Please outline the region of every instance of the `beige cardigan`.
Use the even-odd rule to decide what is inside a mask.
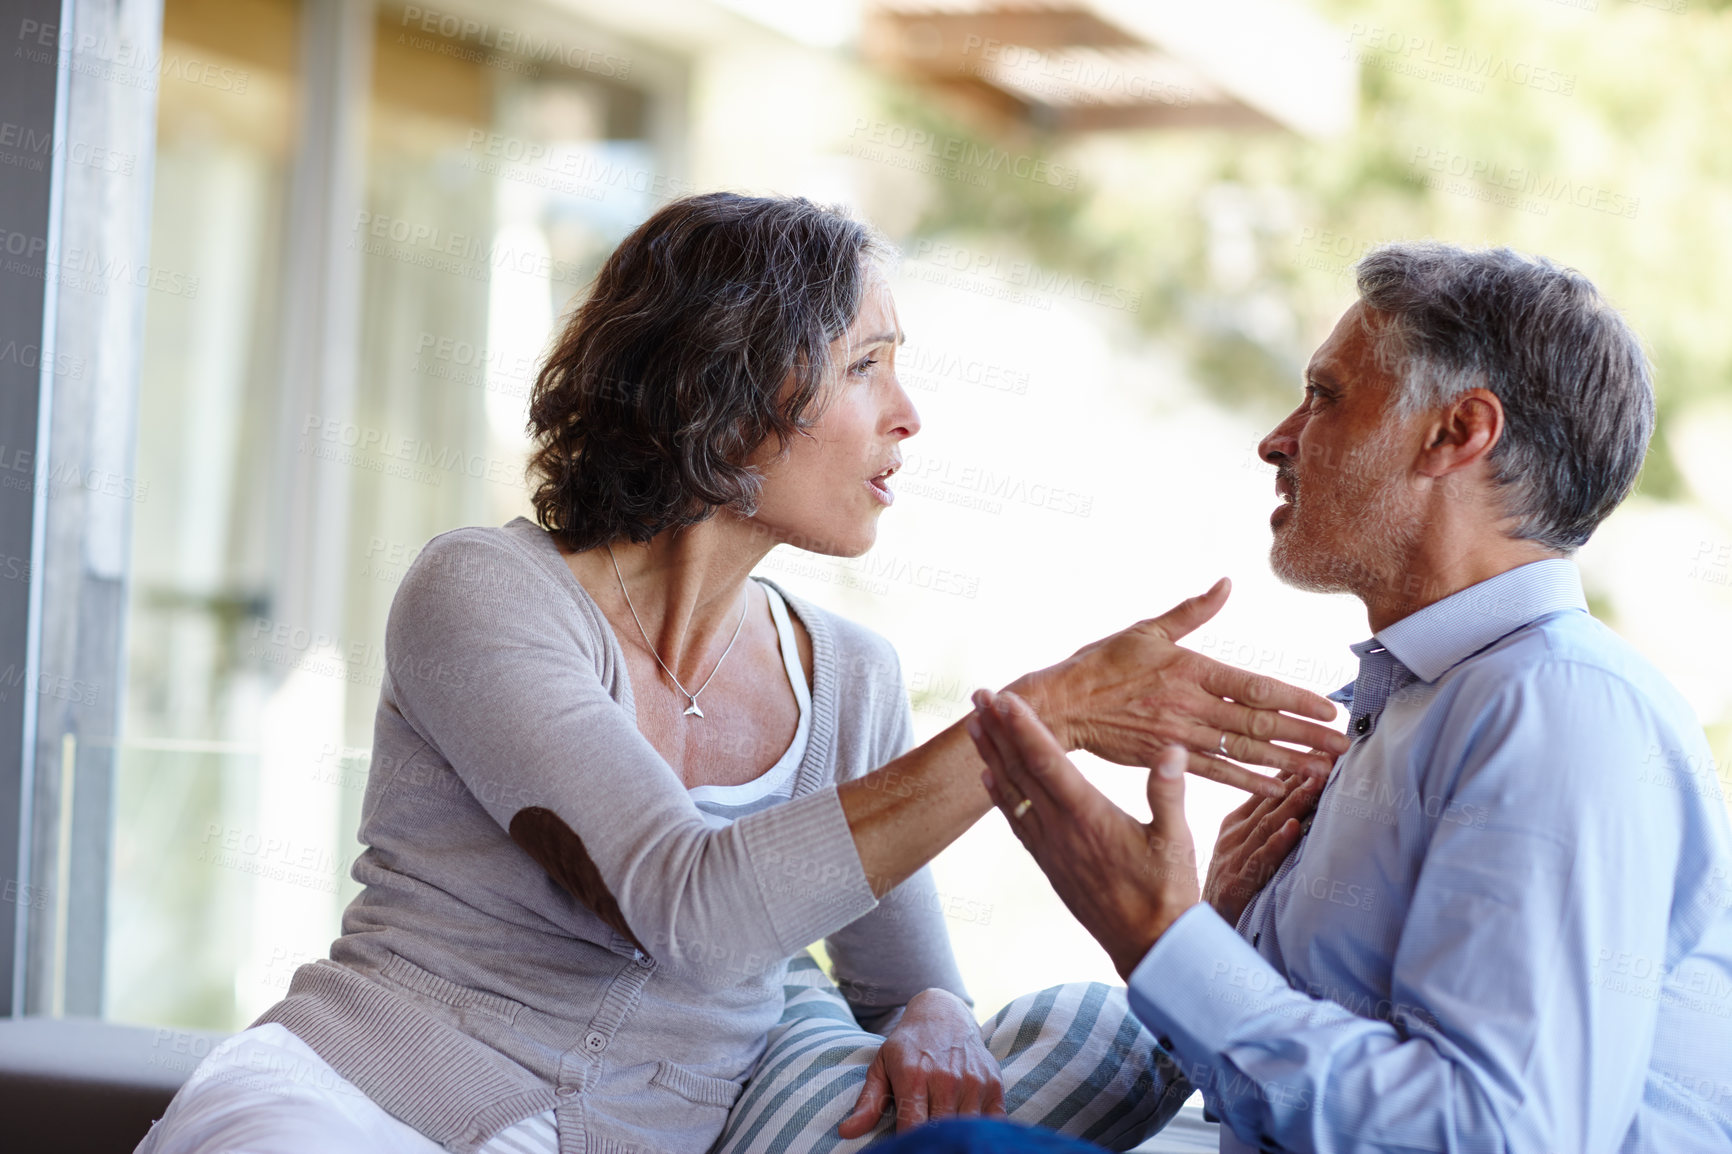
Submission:
[[[366,887],[346,911],[329,959],[300,968],[285,999],[258,1020],[283,1023],[385,1109],[451,1150],[469,1153],[509,1123],[554,1108],[563,1152],[705,1152],[718,1135],[781,1010],[785,960],[822,937],[861,1023],[880,1024],[918,991],[936,985],[965,995],[926,870],[875,903],[833,786],[900,756],[913,739],[896,653],[880,636],[789,596],[812,639],[814,679],[810,741],[789,802],[710,830],[675,774],[638,732],[623,654],[609,625],[541,528],[521,517],[500,529],[461,529],[433,539],[406,575],[390,610],[382,691],[354,874]]]

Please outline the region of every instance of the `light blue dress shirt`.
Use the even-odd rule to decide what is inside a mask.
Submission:
[[[1553,559],[1516,568],[1414,613],[1354,649],[1362,664],[1350,696],[1353,748],[1338,761],[1305,836],[1233,930],[1206,904],[1182,914],[1129,978],[1134,1011],[1180,1060],[1222,1126],[1222,1151],[1506,1151],[1541,1154],[1732,1152],[1732,833],[1710,749],[1690,708],[1643,658],[1588,614],[1575,564]]]

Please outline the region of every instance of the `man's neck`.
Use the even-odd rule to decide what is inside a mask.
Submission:
[[[1376,634],[1396,622],[1461,591],[1526,564],[1566,555],[1531,540],[1513,539],[1494,532],[1470,543],[1440,535],[1422,540],[1396,576],[1356,593],[1365,604],[1372,633]]]

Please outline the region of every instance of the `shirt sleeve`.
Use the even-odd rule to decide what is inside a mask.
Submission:
[[[723,830],[710,830],[679,780],[604,686],[593,627],[571,610],[569,593],[505,543],[461,531],[434,539],[406,574],[388,617],[386,648],[389,700],[432,749],[445,759],[487,813],[555,879],[660,962],[702,983],[725,986],[765,970],[872,909],[875,904],[834,786],[745,817]]]
[[[1365,1018],[1296,988],[1205,905],[1189,910],[1164,934],[1130,977],[1130,1004],[1151,1031],[1170,1040],[1210,1105],[1238,1137],[1254,1146],[1299,1152],[1618,1150],[1638,1110],[1659,1007],[1654,997],[1630,994],[1603,980],[1605,959],[1626,955],[1665,959],[1672,881],[1683,838],[1676,793],[1638,783],[1638,769],[1665,726],[1623,680],[1592,666],[1557,662],[1479,694],[1463,691],[1439,732],[1426,782],[1439,784],[1440,812],[1458,819],[1435,821],[1393,961],[1387,1019]]]
[[[972,1004],[953,955],[945,915],[947,909],[966,917],[989,916],[989,908],[974,902],[949,902],[938,893],[930,868],[925,866],[881,898],[878,908],[825,939],[836,982],[862,1027],[881,1034],[893,1028],[908,1000],[930,987],[946,989]],[[889,732],[879,741],[872,760],[874,767],[888,763],[909,750],[914,744],[911,710],[904,692],[891,713]],[[887,788],[895,788],[895,778],[888,779]],[[894,682],[901,687],[899,670]]]

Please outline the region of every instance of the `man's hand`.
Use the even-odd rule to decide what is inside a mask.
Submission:
[[[1204,897],[1230,925],[1235,924],[1253,897],[1265,886],[1301,838],[1304,820],[1316,806],[1321,790],[1312,779],[1286,776],[1282,779],[1288,791],[1284,797],[1252,797],[1224,818],[1204,885]]]
[[[1004,1116],[1002,1075],[998,1062],[987,1049],[979,1027],[966,1003],[943,989],[929,989],[912,999],[869,1067],[866,1082],[853,1113],[839,1125],[838,1136],[846,1140],[867,1135],[894,1102],[897,1133],[925,1122],[955,1116]]]
[[[1013,692],[975,694],[976,711],[967,720],[967,728],[988,767],[981,780],[1069,910],[1108,953],[1121,976],[1127,978],[1166,928],[1199,900],[1195,849],[1183,810],[1185,753],[1173,746],[1154,758],[1147,789],[1153,819],[1146,826],[1115,806],[1083,777],[1039,717]]]
[[[1265,796],[1282,796],[1286,790],[1274,779],[1246,769],[1234,761],[1322,778],[1349,744],[1345,736],[1316,722],[1333,720],[1337,708],[1324,697],[1214,661],[1176,644],[1179,640],[1211,619],[1226,602],[1231,586],[1224,578],[1203,595],[1185,600],[1170,611],[1091,644],[1059,664],[1018,679],[1008,687],[1027,700],[1064,750],[1081,748],[1114,763],[1151,767],[1170,745],[1186,750],[1188,771]]]

